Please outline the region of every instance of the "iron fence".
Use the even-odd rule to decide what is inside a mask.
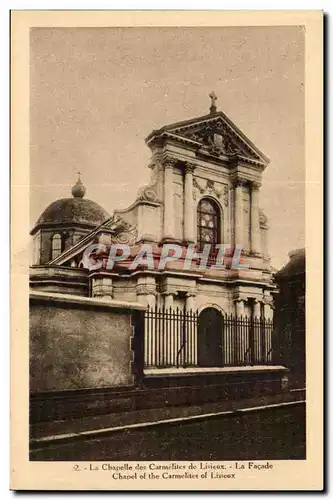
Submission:
[[[164,367],[195,366],[195,352],[198,315],[197,311],[186,311],[179,308],[172,309],[158,308],[148,308],[145,315],[145,367]]]
[[[269,319],[261,317],[256,317],[225,315],[222,322],[222,353],[223,365],[228,366],[266,365],[273,363],[273,321]]]
[[[241,366],[273,364],[276,360],[274,354],[276,347],[274,340],[274,328],[272,319],[230,315],[225,314],[221,316],[219,324],[201,325],[198,311],[187,311],[180,308],[148,308],[145,313],[144,364],[146,368],[159,367],[157,368],[203,366]],[[212,337],[217,335],[220,355],[216,357],[216,351],[212,357],[214,364],[210,364],[209,348]],[[198,349],[206,342],[207,358],[206,363],[202,361],[202,356],[198,356]],[[212,349],[216,349],[216,341],[210,345]],[[220,360],[217,364],[216,359]]]

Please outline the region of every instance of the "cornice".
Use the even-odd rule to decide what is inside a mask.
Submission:
[[[51,222],[45,222],[39,223],[34,226],[30,232],[30,235],[35,235],[39,231],[44,230],[48,230],[52,231],[57,230],[71,230],[84,229],[90,231],[92,231],[100,226],[92,223],[78,222],[71,221],[67,223],[59,221],[60,222],[55,221]]]
[[[155,141],[157,142],[163,140],[169,140],[174,143],[189,146],[187,149],[194,151],[198,157],[209,158],[209,162],[210,161],[214,160],[215,163],[219,164],[227,162],[232,166],[236,162],[241,161],[246,164],[253,165],[260,168],[261,172],[268,166],[259,159],[251,158],[238,154],[234,154],[226,155],[222,154],[219,156],[210,153],[204,149],[202,143],[185,137],[167,132],[163,132],[162,136],[155,137],[148,143],[152,146]]]
[[[248,162],[261,165],[264,169],[269,162],[269,159],[250,141],[224,113],[220,111],[215,113],[165,126],[157,130],[153,130],[146,139],[147,146],[149,145],[155,140],[163,138],[165,139],[169,138],[174,139],[178,142],[186,143],[195,147],[202,146],[201,142],[189,138],[182,135],[182,131],[194,129],[207,125],[210,126],[210,124],[219,123],[226,129],[228,136],[241,143],[243,148],[251,154],[252,158],[248,158],[241,155],[239,157]]]

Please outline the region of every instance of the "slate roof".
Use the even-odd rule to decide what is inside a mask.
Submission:
[[[89,225],[95,227],[101,224],[109,218],[110,218],[110,214],[103,208],[95,202],[84,198],[74,197],[72,198],[65,198],[54,201],[45,209],[38,219],[32,231],[33,234],[38,228],[50,225],[69,223]]]

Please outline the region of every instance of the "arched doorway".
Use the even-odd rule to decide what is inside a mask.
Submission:
[[[212,307],[208,307],[200,312],[198,320],[197,349],[197,354],[198,366],[205,367],[215,367],[222,366],[222,346],[223,324],[223,317],[220,311]]]

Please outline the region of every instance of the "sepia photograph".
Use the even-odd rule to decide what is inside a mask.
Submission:
[[[306,152],[306,22],[232,24],[224,25],[119,25],[31,24],[25,40],[28,44],[28,101],[27,216],[28,261],[28,423],[29,463],[61,463],[77,474],[106,471],[114,489],[127,489],[129,483],[162,481],[159,489],[172,489],[168,481],[176,481],[174,488],[182,489],[181,481],[196,483],[201,479],[213,482],[212,489],[232,489],[240,477],[273,473],[281,460],[296,465],[309,459],[307,428],[308,412],[308,293],[306,219],[307,187]],[[320,14],[314,14],[320,38]]]

